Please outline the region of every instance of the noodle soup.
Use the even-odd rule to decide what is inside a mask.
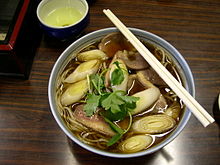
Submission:
[[[77,42],[72,45],[63,53],[54,68],[60,68],[52,71],[49,87],[57,86],[49,95],[50,102],[53,114],[58,123],[64,131],[70,138],[83,147],[89,150],[102,155],[114,157],[133,157],[151,153],[156,151],[171,141],[178,135],[185,125],[189,118],[190,114],[181,101],[171,89],[166,84],[141,56],[129,42],[118,32],[110,30],[92,40],[88,35],[88,40],[79,46]],[[192,75],[182,70],[182,64],[177,63],[178,57],[173,58],[173,54],[170,53],[170,48],[164,47],[154,42],[154,39],[150,40],[140,37],[141,41],[151,52],[171,73],[181,84],[193,91],[193,85],[185,78]],[[74,45],[77,49],[71,49]]]
[[[79,52],[76,57],[69,62],[60,76],[59,83],[57,87],[57,104],[60,114],[68,127],[74,134],[78,138],[83,142],[97,148],[112,152],[123,153],[131,153],[141,151],[153,146],[165,138],[177,125],[184,107],[179,99],[175,94],[148,64],[128,41],[118,32],[111,33],[103,38],[99,41],[86,47]],[[180,81],[181,81],[176,68],[167,52],[163,49],[150,43],[144,43],[146,46],[171,73]]]

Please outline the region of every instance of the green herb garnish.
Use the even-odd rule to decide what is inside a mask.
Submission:
[[[114,91],[106,98],[101,102],[102,107],[105,108],[106,111],[109,111],[109,114],[115,115],[116,119],[115,120],[121,120],[128,115],[128,111],[129,111],[133,110],[136,106],[136,101],[140,99],[139,98],[132,96],[125,96],[125,92],[123,91]],[[113,120],[115,119],[111,119]]]
[[[88,79],[90,86],[90,93],[88,93],[86,99],[86,103],[84,107],[84,110],[86,114],[86,116],[92,116],[96,111],[99,106],[105,110],[101,112],[101,114],[105,120],[109,125],[116,133],[116,135],[111,138],[107,144],[109,146],[110,146],[116,143],[130,128],[131,123],[132,119],[130,112],[136,107],[136,102],[140,99],[137,97],[131,96],[127,96],[125,92],[123,91],[119,91],[119,90],[111,92],[107,91],[104,84],[104,77],[102,76],[106,70],[100,74],[96,74],[90,75]],[[111,84],[117,85],[121,83],[124,79],[123,71],[120,67],[118,62],[113,63],[118,67],[112,72],[112,77]],[[130,116],[130,122],[128,130],[124,130],[117,126],[114,122],[119,120],[123,120],[126,116]]]
[[[124,132],[124,130],[123,130],[117,126],[111,121],[107,118],[105,116],[104,118],[105,120],[110,126],[114,131],[120,134],[123,134]]]
[[[122,138],[123,134],[116,133],[118,134],[115,135],[108,141],[107,146],[110,146],[114,144]]]
[[[132,116],[130,112],[129,111],[129,116],[130,120],[128,128],[125,130],[123,130],[116,125],[108,119],[104,117],[105,120],[108,124],[109,122],[110,127],[116,132],[116,135],[115,135],[108,141],[107,146],[110,146],[114,144],[119,140],[120,140],[123,135],[130,129],[132,122]]]
[[[102,76],[97,75],[99,74],[92,74],[90,77],[91,86],[96,89],[94,91],[94,92],[100,95],[102,94],[102,90],[105,86],[104,85],[104,77]]]
[[[92,116],[95,112],[99,104],[99,101],[101,97],[100,95],[90,94],[87,95],[86,105],[84,107],[84,111],[86,112],[86,116]]]
[[[125,131],[117,126],[107,118],[105,116],[104,118],[105,120],[116,133],[112,138],[108,141],[107,146],[110,146],[114,144],[119,140],[120,140],[123,135],[125,132]]]
[[[112,64],[114,64],[118,67],[112,72],[111,77],[111,84],[112,86],[121,84],[123,82],[124,78],[123,70],[122,69],[119,65],[119,63],[120,62],[116,61]]]

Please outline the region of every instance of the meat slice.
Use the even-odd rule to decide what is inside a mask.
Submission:
[[[131,69],[137,70],[149,68],[149,65],[143,57],[137,52],[132,51],[128,51],[124,50],[125,51],[118,51],[116,54],[116,55],[119,59],[123,60],[127,67]]]
[[[133,50],[134,50],[134,48],[130,42],[119,32],[114,32],[112,33],[111,33],[106,36],[102,39],[100,44],[98,45],[100,50],[101,50],[106,53],[108,57],[113,57],[117,51],[128,50],[128,51]]]
[[[97,113],[90,117],[87,117],[83,109],[83,104],[80,105],[79,105],[75,108],[74,115],[75,119],[79,122],[87,127],[88,127],[96,131],[109,136],[114,136],[115,134],[115,133],[110,127],[98,113]]]
[[[154,68],[151,68],[143,70],[137,72],[138,75],[142,75],[140,76],[142,77],[146,80],[151,82],[152,84],[157,85],[166,85],[166,84],[163,80],[153,69]]]

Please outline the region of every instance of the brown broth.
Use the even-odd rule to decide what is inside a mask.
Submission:
[[[129,90],[128,95],[132,95],[136,93],[144,90],[145,89],[141,83],[137,80],[133,80],[132,87],[128,90],[128,92]]]

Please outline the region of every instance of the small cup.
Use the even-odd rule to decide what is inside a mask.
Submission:
[[[37,8],[37,16],[40,22],[41,29],[42,28],[45,32],[45,33],[58,39],[62,40],[79,36],[86,27],[89,22],[89,8],[88,4],[86,0],[42,0],[39,4]]]

